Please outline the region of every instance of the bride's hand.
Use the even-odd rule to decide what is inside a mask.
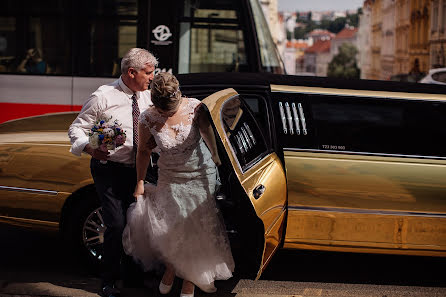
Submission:
[[[212,159],[216,166],[220,166],[221,165],[221,161],[218,154],[214,154],[213,156],[212,154]]]
[[[138,181],[134,191],[133,196],[134,196],[136,200],[138,197],[139,196],[144,194],[144,182],[145,181],[141,180],[139,181]]]

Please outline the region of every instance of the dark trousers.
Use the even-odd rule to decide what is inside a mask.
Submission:
[[[109,161],[105,164],[100,163],[100,161],[92,158],[91,163],[91,171],[95,184],[96,190],[101,201],[103,212],[103,218],[106,228],[104,239],[104,252],[103,256],[104,266],[104,271],[102,276],[104,284],[114,284],[115,281],[122,278],[125,283],[126,277],[133,278],[137,268],[130,257],[124,254],[122,243],[122,236],[123,230],[126,224],[126,213],[130,204],[135,201],[133,194],[136,184],[136,168],[125,166],[121,164]]]

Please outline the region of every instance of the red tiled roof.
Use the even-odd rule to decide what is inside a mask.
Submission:
[[[311,47],[305,50],[305,53],[317,53],[328,52],[330,51],[331,41],[332,40],[318,40],[318,41],[314,43]]]
[[[335,38],[338,39],[348,39],[354,37],[354,36],[358,30],[358,28],[348,28],[346,27],[338,33]]]
[[[331,31],[320,29],[315,29],[308,34],[309,36],[318,35],[326,35],[330,36],[334,34],[330,32]]]
[[[299,42],[295,41],[297,42],[288,41],[286,44],[287,49],[288,48],[292,48],[293,47],[296,49],[304,49],[308,48],[308,44],[303,42]]]

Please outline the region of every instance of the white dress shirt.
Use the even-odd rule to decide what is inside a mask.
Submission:
[[[126,141],[122,146],[110,151],[110,161],[118,162],[128,164],[134,164],[133,143],[133,127],[132,104],[132,96],[135,93],[126,86],[120,77],[119,79],[110,84],[101,86],[93,93],[84,104],[78,116],[70,126],[68,132],[72,145],[70,151],[79,157],[89,142],[89,138],[88,134],[97,119],[108,119],[112,117],[111,121],[118,120],[126,134]],[[141,113],[147,109],[152,104],[150,94],[149,90],[136,93],[138,104]]]

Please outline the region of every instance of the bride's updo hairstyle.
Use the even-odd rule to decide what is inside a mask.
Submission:
[[[181,93],[179,89],[179,82],[175,76],[167,72],[161,72],[155,76],[151,83],[151,98],[153,103],[155,107],[167,112],[171,111],[176,109],[181,100]]]

